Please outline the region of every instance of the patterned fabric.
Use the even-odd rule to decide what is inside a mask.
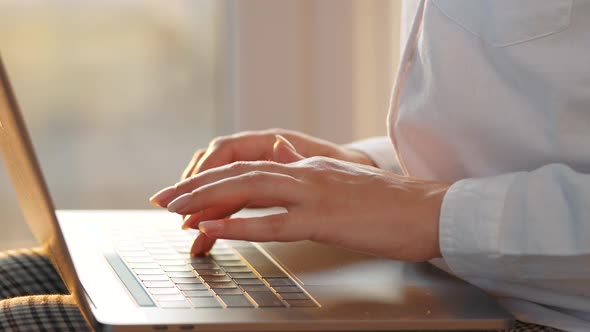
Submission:
[[[90,329],[85,321],[72,297],[68,295],[30,295],[0,301],[0,331],[90,331]]]
[[[560,332],[562,331],[554,328],[528,323],[522,322],[517,320],[515,326],[509,329],[503,330],[499,332]]]
[[[33,248],[0,252],[0,331],[91,331],[76,304],[54,268],[41,249]],[[547,327],[521,322],[517,322],[514,327],[500,332],[558,332],[559,330]]]
[[[50,262],[40,249],[35,248],[0,252],[0,331],[91,331],[81,314],[76,304]]]

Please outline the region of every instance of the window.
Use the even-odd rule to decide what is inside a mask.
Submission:
[[[389,0],[248,0],[181,0],[172,2],[127,0],[88,1],[62,0],[25,2],[18,0],[5,0],[0,3],[0,47],[57,208],[68,209],[147,208],[147,196],[156,190],[175,181],[195,149],[206,145],[212,137],[234,131],[278,127],[294,129],[341,143],[368,136],[385,134],[385,120],[390,92],[399,57],[399,1]],[[0,235],[0,249],[31,244],[30,236],[21,218],[4,169],[0,169],[0,225],[6,232]]]
[[[30,1],[11,0],[0,2],[0,48],[57,208],[147,208],[147,197],[155,190],[176,180],[195,149],[204,145],[222,129],[217,122],[216,85],[218,31],[217,18],[220,9],[215,0],[189,0],[169,2],[155,1]],[[4,234],[0,240],[0,249],[28,244],[31,239],[21,217],[8,179],[3,168],[0,172],[0,222]]]

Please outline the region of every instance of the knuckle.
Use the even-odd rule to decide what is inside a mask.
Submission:
[[[244,175],[244,180],[248,182],[253,183],[263,180],[268,176],[268,175],[269,174],[259,170],[255,170],[249,172]]]
[[[276,127],[274,128],[273,128],[266,130],[266,133],[269,134],[276,135],[276,134],[285,136],[289,131],[283,128],[280,128]]]
[[[176,184],[176,190],[179,192],[184,192],[192,189],[198,186],[198,179],[199,179],[197,175],[191,175],[191,176]]]
[[[218,149],[228,145],[231,141],[231,137],[227,136],[221,136],[213,139],[210,143],[209,147],[213,149]]]
[[[246,171],[249,167],[249,166],[248,162],[242,161],[235,161],[227,166],[227,167],[230,172],[239,173]]]
[[[322,169],[331,168],[333,161],[329,158],[321,156],[312,156],[314,157],[307,158],[302,160],[301,162],[304,166],[308,166],[313,168],[316,169]]]
[[[198,151],[197,149],[193,155],[193,160],[195,161],[202,156],[202,154],[207,150],[203,149],[198,149]]]

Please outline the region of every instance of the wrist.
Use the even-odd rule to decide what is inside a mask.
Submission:
[[[431,245],[429,259],[438,258],[442,257],[439,238],[439,231],[440,217],[444,198],[450,186],[449,184],[436,184],[425,192],[425,200],[428,205],[427,211],[429,211],[429,216],[424,220],[429,224],[426,226],[427,230],[427,236]]]
[[[342,153],[349,156],[350,161],[360,164],[375,167],[377,167],[376,163],[372,160],[368,154],[362,151],[345,147],[340,147],[345,151]]]

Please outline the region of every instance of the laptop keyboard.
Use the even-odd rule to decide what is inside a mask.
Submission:
[[[184,231],[162,227],[149,230],[137,228],[122,230],[119,226],[107,229],[118,254],[158,307],[165,308],[265,308],[318,307],[317,303],[299,286],[252,244],[246,242],[218,240],[208,256],[191,257],[189,250],[196,235],[195,231]]]

